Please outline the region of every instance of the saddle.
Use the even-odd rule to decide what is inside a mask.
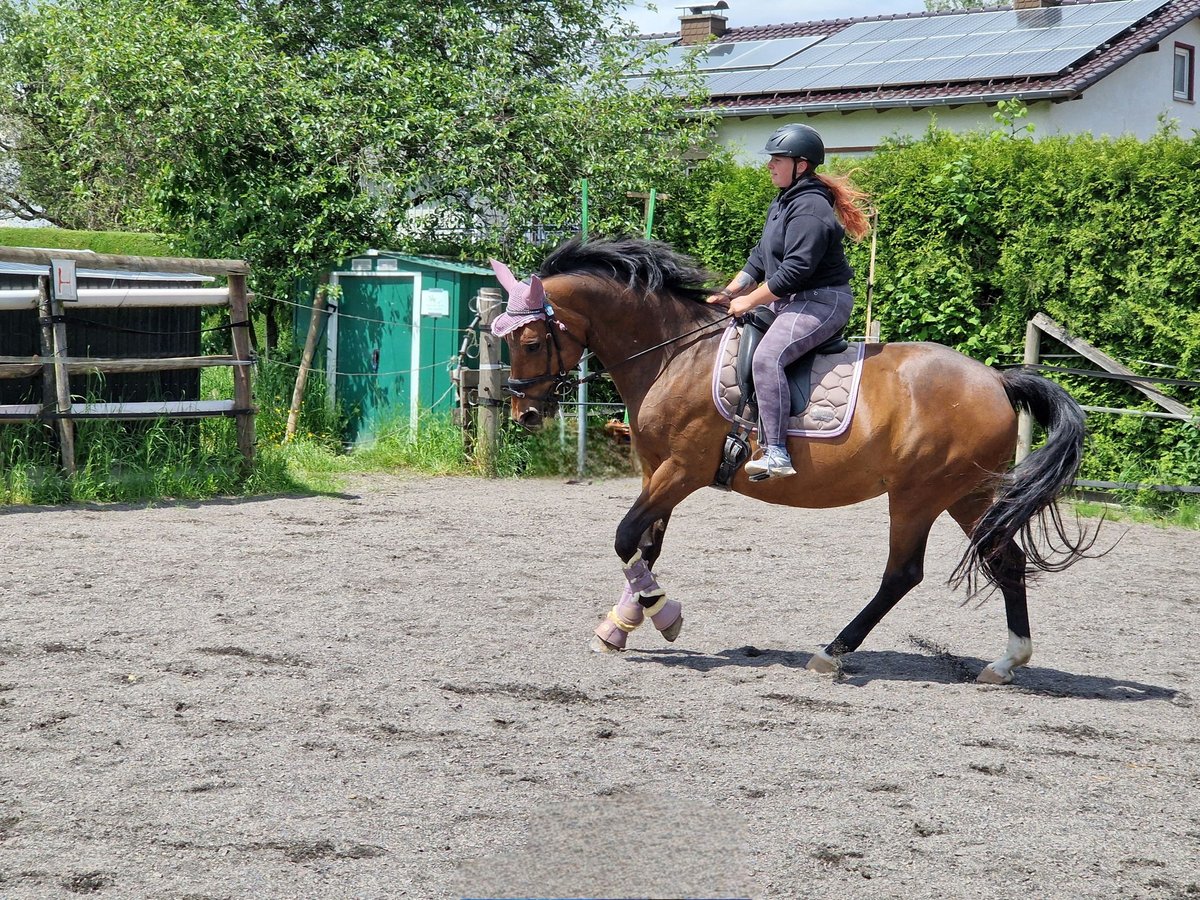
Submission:
[[[725,441],[722,460],[712,486],[728,490],[738,468],[744,463],[750,452],[748,438],[758,417],[752,374],[753,357],[762,338],[776,318],[776,313],[765,307],[757,307],[744,316],[736,362],[736,373],[740,396],[732,418],[733,425]],[[818,356],[843,353],[850,346],[841,332],[802,356],[784,369],[789,388],[791,411],[796,415],[807,409],[812,397],[812,374],[814,361]],[[754,411],[753,421],[746,414],[752,407]],[[751,480],[763,480],[764,476],[752,476]]]

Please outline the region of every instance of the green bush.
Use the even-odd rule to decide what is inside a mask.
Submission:
[[[929,340],[949,345],[990,364],[1021,362],[1026,321],[1039,311],[1142,375],[1200,381],[1200,135],[1185,140],[1167,129],[1149,141],[1085,136],[1025,140],[1026,128],[1014,126],[1021,110],[1008,107],[999,132],[963,135],[932,129],[921,140],[889,143],[870,158],[831,161],[832,172],[852,172],[856,184],[870,192],[879,217],[873,311],[886,341]],[[704,172],[685,222],[672,223],[676,245],[724,275],[737,270],[760,233],[764,213],[773,191],[762,169],[717,162]],[[1200,433],[1194,425],[1160,419],[1095,414],[1088,416],[1093,439],[1081,476],[1091,479],[1163,484],[1200,484]],[[1062,379],[1083,405],[1150,410],[1160,409],[1126,384],[1094,379]],[[862,333],[870,249],[870,240],[849,247],[858,303],[850,329]],[[1190,406],[1198,405],[1194,389],[1161,388]],[[1048,337],[1043,339],[1043,354],[1070,353]],[[1073,367],[1093,367],[1084,360],[1048,360]]]
[[[1,227],[0,232],[0,246],[11,247],[32,247],[77,250],[87,250],[101,254],[144,256],[176,256],[171,239],[162,235],[126,232],[96,232],[49,228]]]

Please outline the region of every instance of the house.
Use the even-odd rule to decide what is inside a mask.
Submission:
[[[1200,0],[1013,0],[1012,5],[965,11],[930,12],[749,27],[729,27],[726,4],[696,7],[682,17],[678,35],[652,35],[648,39],[668,45],[660,68],[678,68],[685,56],[694,54],[711,100],[708,108],[719,115],[718,139],[746,161],[756,160],[769,134],[782,123],[804,122],[820,131],[831,154],[869,153],[888,137],[921,135],[935,114],[938,127],[959,131],[997,128],[993,115],[999,100],[1021,99],[1037,137],[1057,134],[1132,135],[1145,140],[1171,120],[1185,137],[1200,129],[1200,112],[1196,104],[1196,49],[1200,44]]]

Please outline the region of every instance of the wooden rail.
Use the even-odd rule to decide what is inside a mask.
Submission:
[[[1038,366],[1041,358],[1041,334],[1045,333],[1110,373],[1137,378],[1138,374],[1084,340],[1073,335],[1064,327],[1043,313],[1037,313],[1027,324],[1024,354],[1024,364]],[[1129,380],[1128,385],[1145,395],[1166,411],[1161,412],[1090,406],[1082,407],[1085,411],[1155,418],[1161,418],[1200,423],[1200,418],[1195,410],[1141,381]],[[1018,463],[1028,456],[1032,449],[1033,420],[1028,412],[1023,411],[1019,414],[1016,459]],[[1162,486],[1128,485],[1112,482],[1089,482],[1077,480],[1073,483],[1079,487],[1102,487],[1109,489],[1149,488],[1158,491],[1175,490],[1192,494],[1199,490],[1193,486],[1180,486],[1173,488]]]
[[[232,366],[244,364],[234,356],[203,356],[199,357],[172,357],[139,359],[131,358],[68,357],[61,361],[69,375],[90,374],[109,374],[185,370],[209,367]],[[32,377],[40,373],[45,365],[40,357],[24,357],[0,356],[0,379]]]
[[[64,309],[110,309],[131,308],[194,307],[230,305],[229,288],[198,288],[192,289],[132,288],[82,288],[78,291],[79,299],[74,301],[64,301]],[[36,308],[38,301],[38,292],[34,290],[0,291],[0,310],[15,310]]]
[[[62,259],[73,260],[88,267],[126,270],[140,272],[155,272],[185,274],[198,274],[222,276],[230,274],[248,275],[249,269],[247,262],[239,260],[128,256],[100,254],[91,251],[12,247],[0,247],[0,260],[46,266],[50,266],[53,260]]]
[[[149,272],[221,275],[227,278],[226,288],[80,288],[77,300],[61,301],[49,293],[49,274],[40,277],[37,289],[0,290],[0,310],[38,310],[42,323],[41,355],[30,357],[0,356],[0,379],[43,376],[42,404],[0,404],[0,421],[51,421],[58,428],[64,470],[71,474],[75,469],[73,420],[98,418],[122,420],[153,418],[190,418],[231,415],[236,418],[238,446],[248,465],[254,459],[255,429],[251,376],[252,354],[246,280],[248,265],[239,260],[201,260],[155,257],[113,256],[88,252],[0,247],[0,260],[50,266],[52,259],[72,259],[87,266]],[[67,352],[69,312],[79,309],[229,306],[233,355],[150,358],[116,358],[72,357]],[[213,401],[166,401],[111,403],[78,403],[71,400],[69,379],[72,375],[132,373],[197,369],[216,366],[232,366],[234,377],[234,399]]]

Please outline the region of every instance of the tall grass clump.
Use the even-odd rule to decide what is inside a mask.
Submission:
[[[384,469],[409,469],[432,475],[467,474],[475,470],[468,453],[463,429],[455,423],[450,413],[432,413],[425,411],[419,414],[416,429],[412,429],[407,417],[384,423],[377,431],[373,441],[352,451],[355,469],[377,470]]]
[[[501,477],[578,477],[577,433],[574,423],[569,421],[564,433],[560,433],[558,422],[551,419],[540,432],[528,432],[509,421],[500,435],[496,469],[496,474]],[[636,474],[629,446],[617,442],[605,431],[606,417],[594,414],[587,419],[586,466],[583,476],[596,478],[623,477]]]
[[[54,434],[42,425],[8,426],[0,430],[0,451],[4,467],[0,482],[0,502],[30,504],[135,501],[167,499],[200,499],[220,495],[256,493],[297,489],[297,483],[289,477],[286,467],[267,455],[247,471],[237,447],[235,423],[226,419],[183,421],[162,419],[136,422],[81,420],[76,423],[76,474],[71,478],[63,473]]]

